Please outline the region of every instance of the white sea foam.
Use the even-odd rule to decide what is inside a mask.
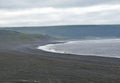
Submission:
[[[49,45],[40,46],[36,49],[39,49],[50,52],[60,53],[64,53],[65,52],[54,49],[54,46],[58,44],[47,44]]]
[[[83,40],[75,41],[71,41],[64,43],[54,44],[50,44],[42,46],[40,46],[37,48],[45,51],[60,53],[67,53],[71,54],[84,55],[100,56],[107,57],[113,57],[120,58],[120,39],[99,39],[97,40]]]

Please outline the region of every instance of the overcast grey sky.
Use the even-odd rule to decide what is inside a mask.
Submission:
[[[0,0],[0,27],[13,26],[41,26],[58,25],[63,25],[88,24],[120,24],[120,0]]]

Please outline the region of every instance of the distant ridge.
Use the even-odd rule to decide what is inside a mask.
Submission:
[[[37,34],[27,34],[15,31],[9,30],[0,30],[0,42],[25,42],[29,41],[30,43],[30,41],[41,40],[41,41],[44,40],[50,40],[51,38],[51,37],[47,35]]]
[[[20,32],[8,30],[0,30],[0,36],[7,35],[13,35],[18,34],[16,35],[21,34]]]
[[[57,27],[70,26],[120,26],[120,24],[89,24],[87,25],[56,25],[44,26],[16,26],[4,27],[0,27],[1,28],[18,28],[23,27],[27,28],[32,27]]]

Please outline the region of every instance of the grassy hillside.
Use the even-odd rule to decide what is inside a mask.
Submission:
[[[46,35],[38,34],[29,34],[21,33],[16,31],[6,30],[0,30],[0,42],[5,42],[3,43],[8,42],[17,42],[15,43],[20,42],[25,42],[39,40],[47,40],[51,39],[51,37]]]

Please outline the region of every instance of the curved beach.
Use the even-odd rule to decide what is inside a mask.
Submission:
[[[44,35],[37,35],[25,34],[13,31],[5,30],[0,30],[0,40],[1,38],[0,45],[0,83],[120,83],[120,58],[104,57],[100,56],[80,55],[59,53],[47,52],[39,49],[35,49],[39,46],[43,46],[47,44],[56,44],[60,42],[53,41],[54,39],[48,36]]]
[[[7,49],[1,50],[0,51],[0,74],[0,81],[3,83],[9,82],[12,83],[16,81],[20,81],[27,80],[28,82],[39,83],[43,82],[44,83],[64,83],[62,82],[69,83],[85,83],[83,82],[91,83],[89,82],[96,83],[119,83],[120,81],[120,59],[116,58],[109,58],[93,56],[87,56],[68,54],[53,53],[47,52],[37,49],[36,50],[36,46],[40,45],[40,41],[37,45],[37,43],[14,45],[8,47],[7,45],[5,46],[4,44],[4,48],[6,47]],[[17,48],[15,49],[9,49],[9,51],[8,48]],[[32,82],[35,81],[37,82]]]

